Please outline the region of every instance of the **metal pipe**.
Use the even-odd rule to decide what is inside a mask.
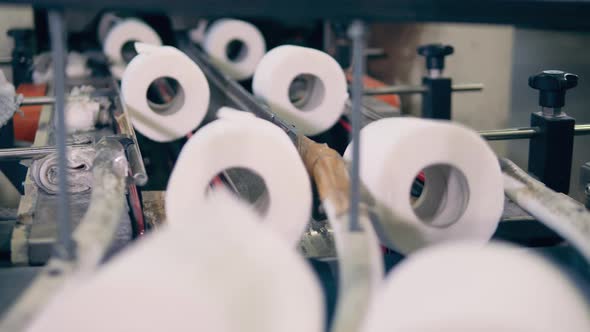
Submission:
[[[42,147],[13,148],[0,149],[0,161],[21,160],[41,158],[45,156],[57,152],[57,146],[44,146]],[[66,146],[69,148],[77,148],[88,147],[88,144],[74,144]]]
[[[57,222],[58,226],[58,242],[56,246],[56,254],[60,257],[66,260],[70,260],[74,259],[75,251],[75,244],[72,239],[72,228],[70,214],[70,208],[68,190],[67,164],[66,147],[66,139],[67,133],[65,119],[65,70],[67,54],[66,47],[66,33],[62,11],[52,10],[48,14],[49,31],[51,44],[51,53],[53,59],[64,59],[64,61],[52,61],[54,77],[53,85],[55,92],[56,100],[55,104],[56,124],[56,137],[58,160],[58,176],[59,182],[58,205],[58,218]]]
[[[360,136],[363,88],[363,79],[365,72],[365,56],[364,52],[366,45],[366,25],[360,20],[355,20],[349,28],[348,34],[352,41],[352,70],[351,97],[351,120],[352,128],[351,141],[355,143],[352,147],[352,161],[350,179],[350,231],[355,232],[360,231],[359,220],[360,188]]]
[[[427,93],[427,86],[395,85],[393,86],[388,86],[379,88],[367,89],[364,91],[364,95],[374,95],[397,94],[406,94]],[[484,89],[484,85],[480,83],[467,83],[465,84],[455,84],[451,87],[453,92],[467,92],[480,91]]]

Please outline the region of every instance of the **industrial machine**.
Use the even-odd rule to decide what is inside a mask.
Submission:
[[[313,202],[309,223],[296,248],[318,274],[326,300],[326,314],[335,330],[343,324],[337,299],[347,281],[358,277],[367,258],[363,249],[369,237],[366,225],[370,224],[377,206],[360,179],[360,148],[352,144],[350,161],[341,158],[350,142],[359,142],[362,128],[382,119],[405,117],[398,95],[419,94],[422,100],[421,118],[452,121],[452,98],[455,93],[482,91],[485,87],[480,83],[458,82],[444,75],[445,59],[462,50],[443,44],[425,44],[415,50],[425,61],[423,80],[415,85],[387,85],[366,76],[366,59],[383,55],[381,50],[366,48],[370,22],[379,21],[442,21],[517,24],[553,28],[589,28],[584,15],[590,13],[589,1],[442,1],[296,2],[291,3],[262,0],[246,2],[218,1],[211,3],[199,1],[108,1],[75,4],[58,0],[31,1],[35,16],[35,29],[12,29],[9,34],[15,42],[11,57],[12,82],[1,82],[0,170],[22,195],[17,209],[0,208],[0,299],[1,327],[8,331],[23,331],[63,284],[79,273],[91,273],[130,246],[166,227],[165,189],[183,147],[204,126],[214,121],[219,107],[229,107],[247,112],[280,128],[297,149],[313,183]],[[576,165],[571,161],[576,137],[590,134],[590,124],[579,123],[565,113],[567,91],[578,86],[578,75],[548,68],[540,72],[530,72],[529,87],[538,91],[540,112],[531,112],[530,122],[518,127],[477,132],[487,141],[529,139],[528,169],[527,173],[505,158],[498,159],[504,176],[505,207],[492,239],[509,242],[544,254],[574,276],[583,292],[589,290],[590,216],[584,205],[569,197],[572,167],[582,169],[583,187],[590,198],[588,164]],[[323,50],[338,61],[346,75],[350,98],[337,122],[321,134],[307,136],[288,119],[276,114],[271,106],[253,94],[253,79],[237,80],[226,72],[187,31],[187,10],[212,21],[220,17],[241,17],[260,28],[269,48],[284,44],[294,44]],[[198,128],[177,139],[165,143],[150,139],[134,129],[132,112],[122,96],[121,77],[114,70],[113,60],[104,54],[99,36],[103,17],[113,14],[140,19],[159,33],[163,44],[177,48],[199,67],[206,78],[210,91],[209,111]],[[271,203],[263,178],[245,168],[235,167],[216,174],[209,187],[224,187],[262,211]],[[145,93],[150,105],[165,110],[182,95],[196,92],[183,90],[178,81],[162,78],[151,83]],[[398,249],[381,247],[386,272],[405,259]],[[290,93],[291,102],[309,98],[310,81],[302,80]],[[416,201],[427,188],[428,178],[421,172],[411,186],[411,198]],[[120,49],[127,66],[138,53],[132,43]],[[91,21],[75,33],[67,28],[78,15]],[[227,51],[239,57],[239,47]],[[365,234],[358,238],[348,234]]]

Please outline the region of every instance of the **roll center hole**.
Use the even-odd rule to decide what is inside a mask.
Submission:
[[[147,97],[149,107],[155,112],[162,115],[171,115],[175,113],[183,107],[185,99],[185,93],[182,87],[176,79],[169,77],[159,77],[152,82],[148,87],[146,94],[146,99]]]
[[[211,179],[209,186],[206,190],[206,196],[212,191],[223,187],[233,193],[240,199],[252,205],[257,213],[261,216],[265,216],[268,212],[270,204],[270,198],[266,184],[263,178],[256,172],[247,168],[237,167],[232,167],[224,170]]]
[[[138,54],[135,48],[134,44],[139,41],[135,40],[130,40],[126,42],[125,42],[121,48],[121,55],[125,63],[127,64]]]
[[[460,170],[453,166],[446,164],[435,164],[425,168],[418,173],[410,188],[410,202],[417,217],[424,223],[432,227],[445,228],[455,223],[464,213],[469,201],[469,187],[465,176]]]
[[[300,74],[293,79],[289,86],[289,90],[288,90],[290,102],[297,108],[302,111],[309,111],[313,110],[323,102],[325,95],[325,87],[322,81],[316,76],[312,74]]]
[[[226,49],[226,55],[229,60],[233,62],[238,62],[242,61],[247,57],[248,51],[247,45],[242,41],[238,39],[233,39],[227,44]]]

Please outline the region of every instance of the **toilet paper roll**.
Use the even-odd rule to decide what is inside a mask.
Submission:
[[[214,22],[207,30],[204,37],[203,46],[213,62],[225,73],[236,80],[244,80],[250,78],[255,71],[258,64],[266,52],[266,46],[264,38],[260,31],[253,25],[244,21],[232,19],[222,19]],[[233,59],[228,56],[228,48],[232,42],[241,43],[241,48]]]
[[[337,122],[343,111],[348,98],[346,78],[343,71],[337,62],[327,54],[317,50],[303,47],[286,45],[274,48],[263,57],[256,70],[253,80],[253,91],[255,95],[263,99],[277,115],[292,123],[305,135],[315,135],[327,130]],[[290,100],[295,97],[295,104]],[[291,85],[297,77],[295,84]]]
[[[229,168],[239,167],[248,169],[256,173],[264,180],[270,203],[262,222],[281,236],[295,248],[310,218],[312,198],[310,182],[304,166],[294,145],[283,131],[269,122],[250,116],[230,116],[226,108],[221,113],[221,118],[203,127],[189,139],[182,150],[168,183],[166,197],[166,212],[171,224],[186,222],[199,222],[199,210],[210,202],[206,191],[211,180],[219,173]]]
[[[461,243],[430,248],[413,255],[394,268],[386,280],[384,288],[371,306],[363,332],[408,331],[435,332],[442,331],[514,332],[521,331],[537,331],[541,332],[562,331],[577,332],[590,331],[590,307],[571,281],[555,267],[530,251],[498,244],[483,246]]]
[[[121,89],[123,100],[129,110],[134,127],[142,134],[157,142],[165,142],[177,139],[196,129],[207,113],[210,94],[208,83],[206,78],[198,66],[182,52],[175,48],[167,46],[161,47],[137,43],[136,47],[138,54],[128,65],[122,78]],[[179,89],[177,94],[166,109],[157,112],[153,110],[147,98],[147,89],[154,80],[167,76],[179,82]]]
[[[492,237],[502,213],[504,198],[501,172],[497,158],[484,140],[474,131],[460,125],[448,122],[409,118],[391,118],[373,122],[361,130],[361,143],[360,156],[362,181],[377,203],[380,221],[375,225],[382,243],[405,254],[439,242],[467,239],[484,243]],[[421,196],[414,204],[410,200],[410,191],[415,178],[424,169],[425,183]],[[352,151],[350,144],[345,153],[345,158],[350,160]]]
[[[158,34],[147,24],[137,19],[129,18],[117,22],[108,32],[103,43],[103,52],[112,64],[113,68],[112,73],[115,77],[120,78],[123,71],[121,68],[124,68],[127,62],[124,58],[122,53],[124,45],[129,42],[139,42],[154,45],[162,45],[162,42]]]
[[[70,278],[67,287],[57,292],[54,298],[33,321],[27,331],[93,332],[106,331],[118,332],[137,331],[149,332],[172,331],[260,332],[297,331],[319,332],[324,330],[324,302],[321,288],[310,266],[295,250],[258,222],[258,217],[233,197],[215,192],[210,204],[201,208],[196,216],[205,219],[205,223],[185,223],[178,227],[164,227],[105,263],[97,273],[89,277]]]

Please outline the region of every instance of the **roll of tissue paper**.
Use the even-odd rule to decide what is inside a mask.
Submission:
[[[123,100],[129,109],[133,125],[140,133],[157,142],[169,142],[184,136],[198,127],[208,111],[210,94],[209,87],[206,77],[197,65],[182,52],[175,48],[168,46],[155,46],[137,43],[136,47],[138,54],[129,64],[122,78],[121,89]],[[155,109],[148,100],[147,92],[151,83],[165,77],[176,80],[180,86],[177,94],[165,109]]]
[[[266,46],[264,38],[260,31],[253,25],[244,21],[232,19],[222,19],[214,22],[208,27],[203,40],[203,47],[211,59],[213,63],[219,67],[226,74],[237,80],[244,80],[250,78],[254,73],[258,64],[266,52]],[[231,56],[228,53],[234,45],[239,48],[235,49],[236,54]]]
[[[497,244],[484,245],[468,243],[456,243],[429,248],[413,255],[395,267],[387,278],[383,288],[370,307],[363,332],[408,331],[435,332],[515,332],[526,331],[549,332],[557,331],[580,332],[590,331],[590,307],[580,291],[559,269],[527,249]]]
[[[245,168],[259,175],[265,183],[269,199],[269,206],[262,219],[263,223],[272,229],[294,247],[298,242],[310,219],[312,196],[310,181],[304,165],[294,145],[282,130],[269,122],[255,117],[247,113],[223,108],[218,113],[219,119],[203,127],[191,137],[182,150],[168,183],[166,197],[166,212],[172,224],[178,222],[201,222],[197,212],[211,201],[207,189],[212,179],[218,174],[226,169],[238,167]]]
[[[406,254],[421,248],[442,242],[468,239],[485,243],[490,239],[496,229],[503,210],[504,197],[502,175],[497,158],[484,140],[474,131],[463,126],[449,122],[409,118],[390,118],[374,122],[361,129],[360,169],[361,180],[376,201],[380,217],[376,227],[382,242],[389,247]],[[425,180],[423,192],[414,203],[410,198],[411,185],[422,170]],[[345,158],[351,159],[351,145],[345,151]]]
[[[337,122],[344,110],[348,95],[345,74],[339,65],[332,57],[325,53],[314,49],[297,46],[286,45],[275,48],[268,52],[259,63],[253,78],[253,90],[254,94],[264,100],[277,115],[292,123],[305,135],[316,135],[329,129]]]

